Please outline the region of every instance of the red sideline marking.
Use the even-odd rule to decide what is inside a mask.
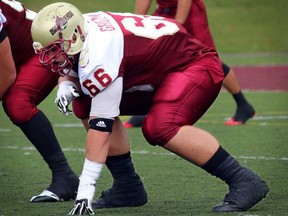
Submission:
[[[256,90],[275,91],[288,91],[288,65],[276,65],[274,66],[234,66],[232,67],[235,72],[238,81],[241,87],[241,89]]]

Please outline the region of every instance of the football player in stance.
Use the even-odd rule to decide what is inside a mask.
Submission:
[[[203,0],[157,0],[157,6],[156,10],[152,14],[155,16],[161,16],[177,20],[178,22],[182,24],[189,33],[194,37],[199,40],[206,45],[215,48],[215,46],[212,35],[209,28],[207,15],[205,6]],[[242,92],[234,71],[226,64],[222,62],[222,66],[224,75],[223,85],[233,97],[236,104],[236,111],[233,117],[225,122],[225,125],[232,126],[245,124],[246,121],[251,118],[255,115],[255,111],[253,107],[247,100]],[[136,0],[135,9],[135,14],[146,15],[151,5],[152,0]],[[135,127],[140,127],[144,119],[144,116],[133,116],[126,122],[123,123],[126,128]]]
[[[73,99],[72,93],[68,95],[69,89],[80,87],[82,92],[91,97],[91,102],[88,106],[89,120],[89,126],[86,142],[86,157],[84,163],[75,204],[69,214],[94,214],[93,208],[132,206],[130,198],[137,198],[131,189],[138,186],[128,179],[133,176],[130,167],[131,163],[120,163],[120,159],[115,156],[113,162],[108,158],[120,152],[128,152],[128,139],[123,125],[119,119],[119,115],[147,115],[142,126],[143,135],[151,145],[158,145],[167,150],[174,153],[224,181],[229,187],[229,192],[224,198],[223,202],[213,208],[214,212],[246,211],[265,197],[269,189],[264,180],[251,170],[240,165],[237,160],[221,147],[216,139],[209,133],[193,126],[215,100],[221,88],[224,75],[216,50],[204,45],[194,38],[179,24],[172,20],[161,17],[144,16],[127,13],[96,12],[82,15],[80,11],[72,5],[67,3],[53,3],[40,10],[31,27],[34,49],[39,55],[40,62],[63,76],[58,91],[63,92],[64,102],[58,99],[58,108],[67,115],[69,102]],[[113,175],[115,184],[97,200],[92,203],[96,184],[103,166],[107,161],[111,162],[110,169],[120,170]],[[127,180],[131,185],[124,184]],[[84,104],[85,100],[79,101]]]
[[[6,92],[2,99],[2,104],[6,113],[13,123],[20,128],[25,135],[35,147],[41,155],[49,167],[52,173],[52,181],[49,187],[40,194],[32,197],[30,202],[49,202],[64,201],[74,199],[76,196],[79,180],[78,176],[73,172],[68,163],[64,154],[61,149],[52,127],[46,116],[37,107],[48,95],[53,89],[57,85],[59,74],[51,73],[49,68],[45,67],[39,63],[39,58],[35,53],[32,44],[31,29],[32,19],[36,16],[35,12],[26,9],[20,2],[8,0],[2,0],[0,3],[0,8],[3,14],[1,20],[0,26],[2,26],[1,37],[7,43],[10,39],[11,48],[10,50],[0,45],[1,52],[5,50],[5,54],[1,55],[1,77],[0,79],[2,92],[2,73],[7,73],[3,79],[10,76],[14,77],[12,68],[16,67],[17,77],[14,83]],[[10,57],[11,49],[14,61],[3,60],[9,55]],[[2,67],[9,63],[6,69]]]

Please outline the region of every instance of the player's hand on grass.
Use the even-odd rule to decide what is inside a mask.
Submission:
[[[71,211],[70,211],[68,215],[84,215],[86,213],[89,215],[94,215],[94,212],[92,208],[91,201],[90,201],[87,199],[79,199],[81,200],[76,200],[74,206]]]

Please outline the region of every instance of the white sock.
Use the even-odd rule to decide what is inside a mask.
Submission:
[[[85,160],[83,168],[82,173],[79,179],[80,179],[79,188],[78,186],[77,200],[86,198],[89,200],[93,200],[94,195],[95,191],[96,182],[98,179],[100,175],[102,168],[104,164],[96,163],[98,162],[91,161],[86,158],[85,159]]]

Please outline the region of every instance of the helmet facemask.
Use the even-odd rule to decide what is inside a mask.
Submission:
[[[55,41],[51,44],[43,48],[39,49],[35,49],[36,54],[39,54],[39,62],[45,66],[50,67],[53,72],[58,72],[61,76],[65,76],[69,74],[69,73],[73,67],[74,60],[74,56],[71,56],[67,55],[67,51],[69,50],[71,45],[71,40],[66,40],[60,39]],[[34,47],[36,47],[35,45],[34,43]]]

